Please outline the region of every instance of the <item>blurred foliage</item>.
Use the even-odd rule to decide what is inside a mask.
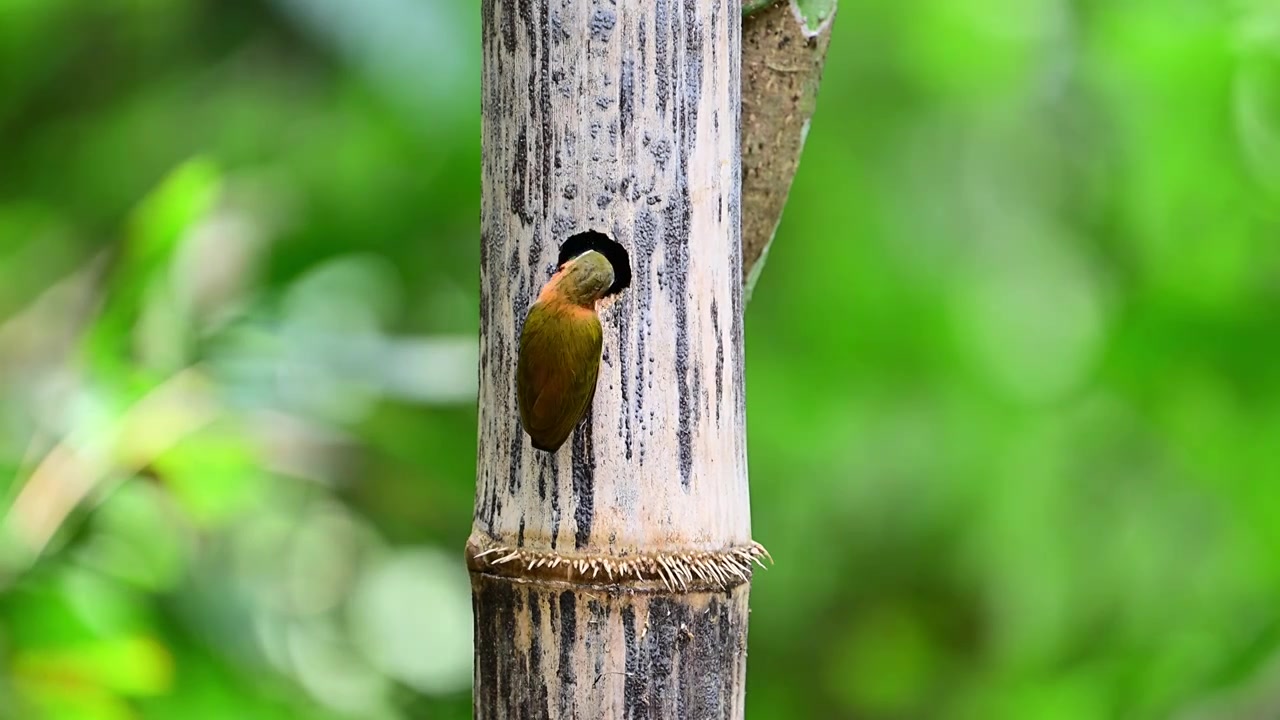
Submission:
[[[755,533],[778,561],[754,583],[747,707],[749,718],[1208,719],[1280,717],[1280,124],[1280,9],[1263,1],[933,0],[902,5],[850,1],[840,7],[821,99],[788,209],[747,317],[749,436]],[[461,549],[469,528],[474,478],[479,171],[479,16],[472,4],[425,0],[0,0],[0,640],[0,717],[30,719],[469,718],[470,602]]]

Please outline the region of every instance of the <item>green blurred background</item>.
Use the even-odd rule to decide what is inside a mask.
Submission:
[[[1217,719],[1280,718],[1280,5],[1266,0],[927,0],[904,4],[845,0],[836,23],[818,111],[784,220],[746,316],[749,444],[754,531],[778,562],[753,583],[747,715],[752,718]],[[0,0],[0,717],[24,720],[458,718],[470,716],[470,598],[461,552],[470,525],[474,482],[479,189],[479,13],[475,3],[429,0]]]

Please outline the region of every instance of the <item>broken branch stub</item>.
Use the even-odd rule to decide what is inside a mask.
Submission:
[[[743,279],[749,301],[784,210],[789,192],[800,161],[811,118],[815,112],[834,16],[834,1],[828,16],[812,31],[794,0],[783,0],[766,6],[762,3],[744,3],[744,11],[751,10],[743,25],[742,112],[742,235]]]

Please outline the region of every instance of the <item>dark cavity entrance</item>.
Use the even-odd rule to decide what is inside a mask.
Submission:
[[[629,254],[623,246],[602,233],[592,230],[573,235],[561,244],[557,264],[562,265],[569,260],[587,251],[594,250],[601,253],[612,264],[615,280],[604,296],[607,297],[618,293],[629,286],[632,275],[629,262]]]

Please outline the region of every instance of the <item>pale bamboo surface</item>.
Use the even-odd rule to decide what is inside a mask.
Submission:
[[[740,15],[734,0],[592,2],[588,0],[488,1],[484,3],[482,283],[478,483],[473,541],[477,551],[503,547],[570,558],[624,558],[639,553],[706,554],[751,547],[745,436],[740,229]],[[603,357],[592,414],[555,456],[534,450],[519,425],[515,399],[516,340],[528,307],[554,269],[560,245],[576,232],[601,231],[628,250],[633,277],[630,287],[602,303]]]

